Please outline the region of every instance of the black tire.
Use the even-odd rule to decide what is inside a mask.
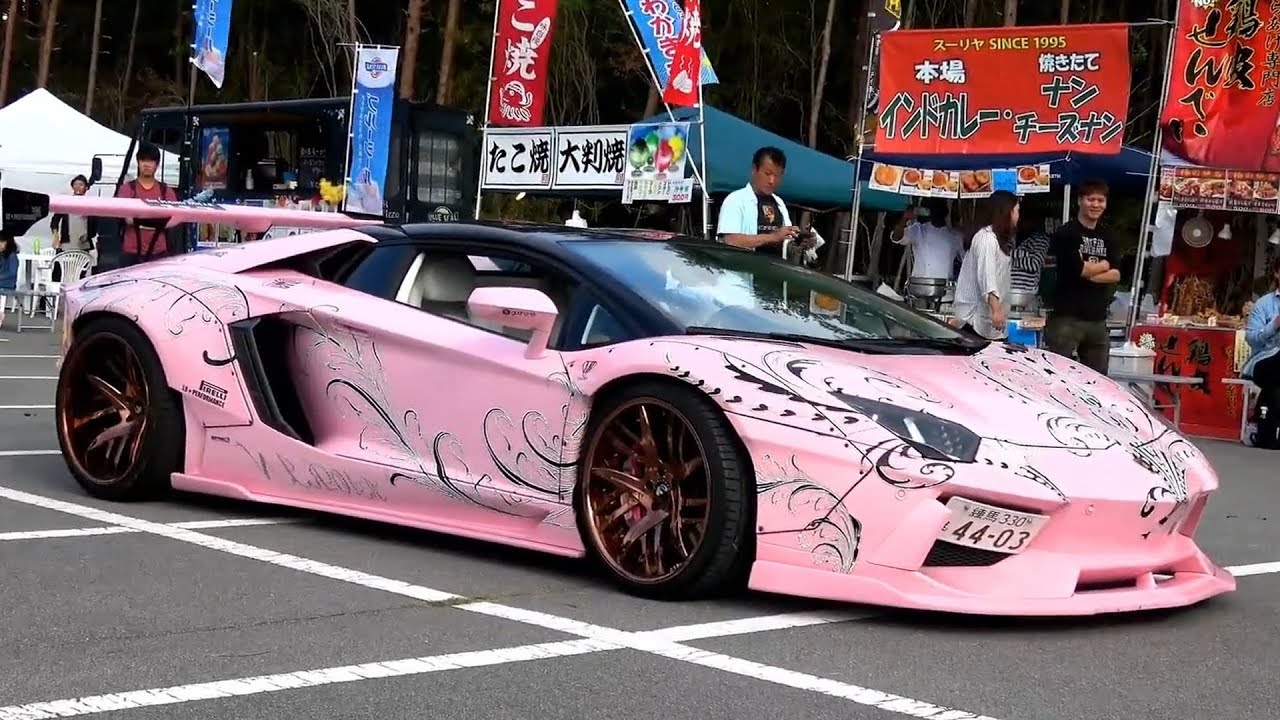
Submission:
[[[164,495],[171,488],[171,474],[182,470],[185,453],[185,419],[180,399],[168,385],[162,365],[149,339],[135,324],[119,316],[106,316],[93,320],[74,335],[59,374],[55,414],[59,444],[68,468],[78,484],[92,497],[123,502],[154,499]],[[75,402],[71,395],[75,390],[83,365],[75,355],[77,348],[90,346],[103,339],[123,343],[133,352],[141,367],[141,374],[146,386],[146,424],[142,431],[135,462],[119,477],[108,480],[97,480],[76,457],[68,432],[70,413]]]
[[[630,594],[651,599],[672,601],[704,599],[740,589],[744,568],[749,568],[752,558],[745,556],[753,551],[754,515],[751,504],[755,502],[754,481],[750,470],[751,466],[731,425],[711,399],[696,390],[673,383],[648,380],[620,388],[597,401],[585,434],[574,503],[580,533],[590,558],[608,574],[615,584]],[[603,551],[589,527],[590,519],[584,489],[592,460],[590,453],[605,419],[621,406],[640,399],[654,399],[673,407],[684,417],[701,445],[707,473],[710,502],[706,530],[702,540],[678,574],[659,582],[637,582],[618,572],[602,555]]]

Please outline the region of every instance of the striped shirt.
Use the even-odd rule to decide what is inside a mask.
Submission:
[[[1015,292],[1034,294],[1038,292],[1041,272],[1050,242],[1049,234],[1037,229],[1026,239],[1012,250],[1011,271],[1011,289]]]

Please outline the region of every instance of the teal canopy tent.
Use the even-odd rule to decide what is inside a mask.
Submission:
[[[757,149],[764,146],[779,147],[787,156],[786,174],[778,194],[789,204],[820,210],[851,207],[855,166],[846,160],[826,154],[768,131],[731,114],[707,105],[705,112],[705,132],[710,150],[707,169],[712,194],[725,194],[746,186],[749,180],[752,156]],[[864,181],[860,200],[864,209],[902,212],[908,205],[908,199],[902,195],[869,189]],[[688,151],[690,160],[702,167],[701,143],[697,125],[699,111],[695,108],[674,108],[673,113],[678,122],[691,121]],[[664,112],[641,121],[648,123],[667,122],[671,117]]]

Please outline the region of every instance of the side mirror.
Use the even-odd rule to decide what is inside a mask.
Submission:
[[[558,315],[558,311],[553,301],[544,293],[535,289],[519,287],[482,287],[473,291],[468,299],[468,306],[471,314],[474,318],[494,325],[531,331],[532,335],[529,340],[525,354],[527,358],[536,359],[545,355],[551,332]]]
[[[103,163],[101,157],[93,157],[91,163],[91,172],[89,178],[88,178],[91,185],[96,183],[102,178],[103,172]]]

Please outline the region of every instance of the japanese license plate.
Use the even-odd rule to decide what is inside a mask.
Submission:
[[[939,540],[963,546],[1009,554],[1022,553],[1048,522],[1048,516],[1013,511],[953,496],[946,504],[952,515],[938,536]]]

